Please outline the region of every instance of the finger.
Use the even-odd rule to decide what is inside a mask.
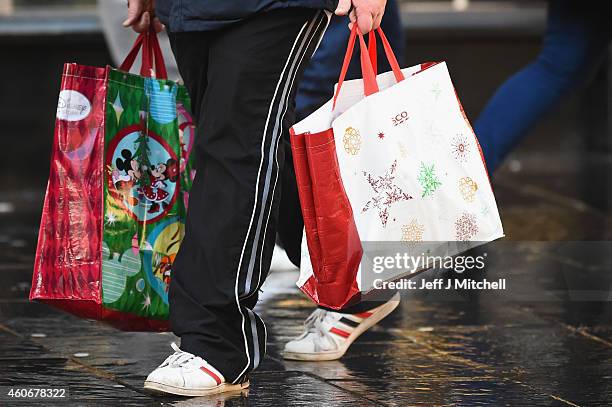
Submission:
[[[382,20],[384,13],[378,13],[374,18],[373,25],[373,29],[378,29],[381,25]]]
[[[153,25],[156,33],[158,33],[164,30],[165,28],[165,27],[158,18],[155,18],[153,21]]]
[[[139,20],[134,29],[134,30],[141,33],[149,30],[149,26],[151,23],[151,16],[148,11],[145,11],[140,18],[140,22]]]
[[[351,10],[349,14],[349,18],[351,22],[352,23],[356,22],[357,18],[356,12],[354,8],[353,10]],[[352,25],[351,26],[352,28]]]
[[[335,14],[339,16],[347,15],[350,9],[351,5],[351,0],[339,0],[338,5],[335,11]]]
[[[360,10],[357,10],[357,23],[360,30],[362,34],[366,34],[372,30],[373,22],[373,17],[371,13],[367,11],[365,12],[360,12]]]
[[[141,17],[139,21],[136,24],[132,25],[133,30],[139,33],[141,33],[145,32],[149,29],[150,23],[150,16],[149,12],[144,12]]]
[[[143,10],[143,6],[142,2],[138,1],[131,1],[128,5],[128,15],[126,19],[122,24],[124,27],[128,27],[136,23],[141,17]]]

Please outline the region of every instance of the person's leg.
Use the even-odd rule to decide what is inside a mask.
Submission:
[[[284,150],[279,141],[291,124],[291,110],[297,82],[327,25],[328,15],[322,11],[292,8],[268,12],[210,35],[208,55],[201,55],[200,48],[206,45],[192,39],[188,34],[177,34],[173,40],[175,49],[185,48],[185,53],[177,52],[177,60],[188,87],[198,92],[201,87],[197,82],[206,82],[203,98],[199,99],[198,134],[195,151],[197,172],[190,196],[185,237],[173,267],[173,277],[170,287],[170,318],[172,329],[181,339],[181,349],[203,358],[222,373],[227,381],[236,383],[259,364],[265,353],[266,331],[262,320],[252,310],[257,300],[258,291],[268,272],[275,239],[280,191],[279,174],[283,166]],[[206,79],[188,74],[189,69],[200,64],[208,64]]]
[[[560,98],[585,78],[599,56],[603,54],[609,41],[608,23],[603,17],[602,6],[591,4],[587,5],[569,0],[552,0],[549,5],[549,18],[541,52],[535,61],[507,80],[496,92],[481,113],[474,127],[485,156],[490,173],[496,168],[510,151],[536,122],[558,102]]]
[[[360,334],[383,318],[395,308],[399,301],[395,291],[385,291],[372,295],[360,302],[337,312],[323,307],[313,313],[326,321],[323,336],[306,334],[287,344],[284,354],[286,358],[304,360],[328,360],[340,358],[351,344]],[[296,112],[298,121],[305,118],[332,97],[334,85],[337,82],[350,32],[347,26],[349,18],[333,16],[319,48],[313,57],[305,72],[298,91]],[[279,219],[278,240],[292,263],[299,268],[301,256],[301,244],[304,225],[299,200],[289,141],[288,137],[284,140],[286,165],[282,175],[282,194]],[[397,0],[388,0],[381,26],[390,42],[398,60],[403,61],[405,43]],[[347,79],[353,79],[361,76],[358,53],[354,53]],[[378,45],[378,72],[385,72],[391,69],[388,63],[383,47]],[[316,344],[310,340],[316,337],[327,338],[324,344],[316,347],[321,353],[313,351]],[[327,332],[332,328],[337,332],[347,333],[346,338]],[[371,317],[363,317],[376,308],[379,312],[373,312]]]
[[[347,26],[349,22],[348,17],[332,16],[329,26],[319,47],[305,70],[303,78],[300,83],[296,100],[296,120],[301,120],[306,117],[332,97],[334,85],[338,80],[350,31]],[[292,160],[289,138],[282,140],[285,145],[285,167],[281,178],[283,194],[281,198],[278,231],[279,242],[285,251],[290,261],[299,268],[303,223]],[[405,44],[402,26],[399,13],[399,8],[396,0],[388,0],[381,26],[390,42],[400,64],[403,60]],[[361,73],[358,58],[359,53],[355,51],[347,77],[349,79],[360,77]],[[378,52],[378,72],[385,72],[391,69],[379,41]]]

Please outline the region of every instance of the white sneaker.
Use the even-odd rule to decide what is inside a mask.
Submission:
[[[354,314],[348,314],[320,309],[315,310],[305,321],[305,330],[302,335],[286,344],[283,353],[283,359],[309,361],[325,361],[339,359],[345,354],[351,344],[364,332],[388,315],[399,305],[400,299],[399,293],[396,293],[388,302],[366,312]]]
[[[148,376],[144,384],[144,388],[161,392],[185,396],[202,396],[219,393],[233,391],[238,391],[248,388],[249,383],[246,379],[241,383],[236,384],[226,383],[225,379],[221,373],[211,365],[201,358],[187,352],[182,351],[175,343],[171,343],[175,353],[170,356],[157,368]]]

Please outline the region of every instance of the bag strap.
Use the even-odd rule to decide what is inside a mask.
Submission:
[[[366,96],[378,92],[378,85],[376,81],[377,67],[377,52],[375,32],[371,31],[368,38],[368,47],[366,47],[365,42],[361,33],[357,28],[357,24],[353,24],[347,47],[347,48],[334,98],[332,110],[335,109],[336,104],[339,93],[346,76],[351,59],[357,35],[359,36],[361,56],[360,57],[362,76],[364,83],[364,92]],[[375,30],[379,35],[387,58],[398,83],[405,79],[391,46],[381,28]]]
[[[378,68],[377,63],[377,51],[376,38],[374,30],[373,30],[369,32],[368,37],[368,50],[370,58],[371,63],[373,68],[374,74],[377,75]]]
[[[130,71],[140,51],[142,50],[142,55],[140,75],[146,77],[155,77],[161,79],[167,79],[167,72],[165,63],[157,35],[152,25],[149,30],[140,34],[135,41],[130,51],[118,69],[126,72]]]
[[[148,32],[144,34],[143,44],[141,49],[142,55],[142,61],[141,66],[140,75],[144,77],[150,77],[154,76],[154,69],[152,59],[152,54],[150,36]]]
[[[157,34],[154,32],[152,32],[151,37],[153,51],[155,62],[156,74],[158,78],[163,79],[167,79],[168,77],[167,73],[166,66],[161,48]]]
[[[144,37],[141,33],[137,38],[128,54],[124,60],[119,67],[120,70],[127,72],[129,72],[134,63],[137,56],[142,46],[143,41]]]
[[[379,91],[378,86],[366,45],[362,34],[358,29],[357,24],[353,24],[346,51],[336,91],[334,97],[332,110],[335,108],[338,96],[347,73],[351,60],[357,36],[359,37],[360,53],[360,57],[362,76],[364,84],[364,90],[366,97]]]
[[[385,53],[397,82],[399,82],[405,79],[395,55],[389,42],[381,28],[370,31],[368,41],[368,49],[375,75],[377,72],[377,45],[375,33],[378,33],[381,39]]]

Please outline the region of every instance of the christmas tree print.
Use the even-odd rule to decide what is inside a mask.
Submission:
[[[422,195],[423,198],[432,195],[435,190],[442,185],[435,173],[434,163],[429,166],[422,162],[421,162],[419,174],[417,178],[423,190]]]
[[[363,173],[368,183],[375,193],[362,209],[362,214],[373,208],[377,208],[382,227],[386,227],[389,217],[389,209],[391,205],[400,201],[413,199],[410,195],[404,192],[395,182],[395,173],[397,165],[397,160],[395,160],[389,169],[381,176],[375,177],[364,171]]]
[[[141,111],[140,118],[140,123],[141,129],[138,137],[135,142],[135,149],[134,158],[139,164],[141,171],[143,171],[143,175],[138,180],[139,187],[144,187],[150,184],[150,178],[144,174],[152,167],[149,159],[150,149],[148,142],[146,115],[146,111]]]

